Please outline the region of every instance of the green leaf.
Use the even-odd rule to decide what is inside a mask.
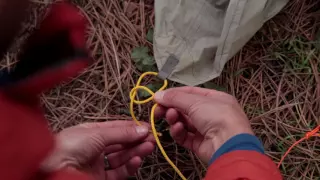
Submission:
[[[148,91],[143,90],[139,90],[138,93],[139,97],[142,98],[147,98],[151,96],[152,95],[147,92]],[[150,89],[152,92],[153,90],[153,85],[152,84],[149,84],[145,86]]]
[[[157,69],[154,65],[144,65],[142,71],[145,72],[150,71],[154,72],[158,70]]]
[[[149,84],[145,86],[153,92],[155,92],[159,90],[162,86],[162,84],[158,83],[152,83],[154,84]],[[141,90],[139,90],[138,93],[139,97],[142,98],[147,98],[151,96],[151,93],[150,95],[147,91]]]
[[[136,68],[140,71],[144,71],[144,65],[142,63],[138,62],[136,64]]]
[[[155,92],[159,90],[162,86],[162,84],[158,83],[153,83],[155,84],[150,84],[146,86],[152,91]]]
[[[149,57],[149,48],[144,46],[140,46],[142,47],[137,47],[132,50],[131,57],[135,62],[139,62],[143,60],[145,58]]]
[[[147,91],[139,90],[138,94],[140,98],[147,98],[151,96]]]
[[[148,30],[147,35],[146,37],[149,42],[153,43],[154,32],[154,28],[153,30],[152,28]]]
[[[155,61],[153,57],[149,56],[149,57],[144,58],[142,62],[143,65],[154,65],[155,63]]]

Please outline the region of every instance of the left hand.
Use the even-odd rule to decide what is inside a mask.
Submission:
[[[111,121],[113,122],[93,123],[88,123],[65,129],[56,136],[56,148],[49,158],[43,163],[42,169],[46,171],[52,171],[64,168],[75,169],[89,174],[98,180],[123,180],[135,174],[141,164],[144,157],[152,153],[154,149],[154,140],[152,135],[150,135],[148,126],[144,124],[143,126],[136,126],[134,122],[126,121]],[[105,172],[104,156],[107,156],[110,168]]]

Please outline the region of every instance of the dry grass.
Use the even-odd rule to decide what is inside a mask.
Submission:
[[[320,2],[316,0],[292,0],[280,14],[266,24],[236,57],[228,63],[221,77],[211,81],[225,89],[236,97],[247,112],[256,133],[263,141],[268,155],[278,162],[285,150],[306,132],[320,123],[320,59],[319,50],[313,41],[317,38],[316,33],[320,26]],[[58,131],[69,126],[84,122],[120,120],[129,120],[130,118],[127,113],[129,101],[128,93],[140,73],[135,68],[130,57],[132,48],[141,45],[152,46],[146,40],[146,33],[153,25],[154,20],[153,5],[153,0],[125,0],[121,1],[115,0],[102,1],[98,0],[73,1],[82,11],[89,21],[90,25],[88,32],[88,44],[95,60],[94,64],[72,82],[62,85],[42,96],[43,104],[46,110],[46,115],[54,131]],[[317,179],[320,175],[319,160],[320,152],[319,139],[313,138],[295,148],[285,161],[281,169],[286,179]],[[192,153],[177,146],[171,139],[162,139],[169,155],[189,179],[201,179],[205,172],[205,168]],[[144,164],[136,176],[137,179],[179,179],[157,150],[153,155],[146,159]],[[34,1],[35,8],[31,9],[32,15],[22,34],[27,34],[30,28],[34,26],[40,18],[38,11],[49,3],[42,1]],[[8,67],[15,62],[15,53],[14,49],[2,63],[2,67]],[[149,107],[141,106],[139,110],[141,119],[148,119]]]
[[[319,125],[320,117],[320,50],[316,48],[315,40],[320,38],[316,36],[320,23],[320,13],[319,9],[320,5],[320,1],[301,1],[298,0],[290,2],[288,6],[277,16],[266,24],[232,61],[228,65],[225,69],[224,75],[214,81],[220,84],[226,86],[229,92],[237,97],[251,120],[252,125],[256,133],[264,143],[268,155],[273,158],[275,162],[279,161],[283,153],[297,140],[303,136],[307,132]],[[320,177],[319,160],[319,139],[312,138],[308,141],[304,142],[294,149],[286,159],[281,169],[284,175],[285,179],[317,179]]]

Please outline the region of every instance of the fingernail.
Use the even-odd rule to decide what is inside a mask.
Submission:
[[[136,128],[136,132],[141,135],[146,135],[149,131],[150,130],[146,127],[144,126],[139,126],[137,127]]]
[[[165,91],[158,91],[160,92],[156,92],[154,97],[156,101],[161,101],[162,100],[165,93],[163,92]]]

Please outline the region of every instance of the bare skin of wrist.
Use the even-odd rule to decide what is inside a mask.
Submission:
[[[155,101],[160,104],[159,108],[156,111],[156,117],[165,117],[167,121],[171,126],[170,131],[171,135],[176,142],[184,147],[193,151],[203,162],[208,163],[213,154],[228,140],[235,135],[246,133],[247,134],[253,134],[248,118],[234,97],[225,93],[211,90],[193,87],[183,87],[179,88],[175,88],[156,93],[155,97]]]

